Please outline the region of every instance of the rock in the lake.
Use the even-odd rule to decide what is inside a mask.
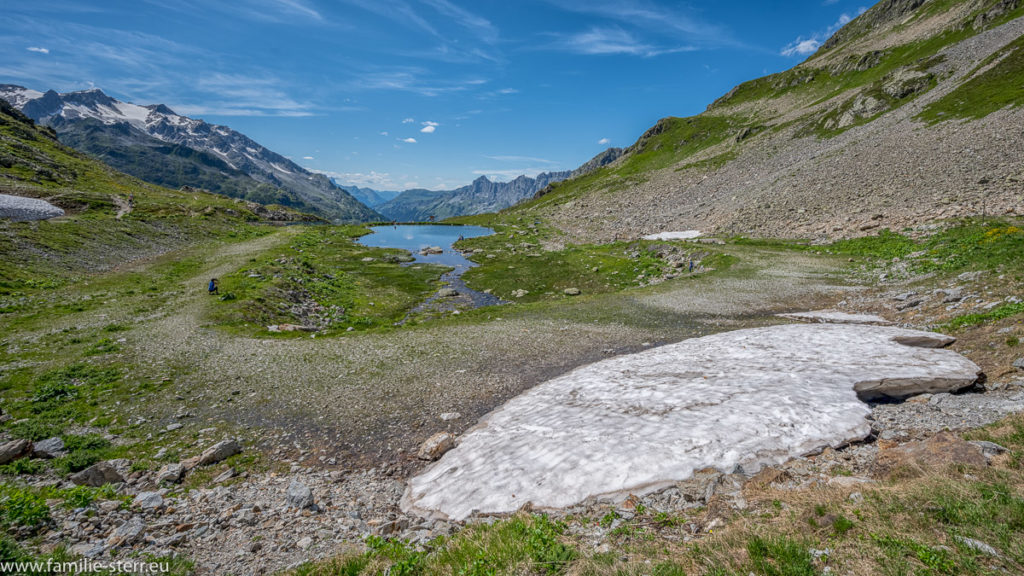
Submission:
[[[58,458],[66,454],[64,441],[59,437],[54,437],[34,443],[33,448],[33,455],[38,458],[49,459]]]
[[[157,476],[158,483],[159,482],[179,483],[185,474],[185,469],[183,465],[179,463],[171,463],[165,465],[158,471]]]
[[[297,480],[292,480],[287,489],[286,498],[288,505],[300,509],[313,508],[315,504],[314,498],[312,492],[308,486]]]
[[[108,484],[118,484],[125,480],[110,461],[102,461],[71,476],[70,480],[77,485],[84,486],[98,487]]]
[[[32,445],[30,441],[23,439],[15,439],[0,445],[0,465],[7,464],[15,460],[26,457],[32,453]]]
[[[420,447],[418,451],[418,458],[425,460],[436,460],[455,446],[455,438],[451,433],[445,432],[439,432],[426,440]]]
[[[237,440],[232,439],[219,442],[206,450],[200,455],[198,465],[210,465],[225,460],[225,459],[242,452],[242,448]]]
[[[447,298],[456,296],[460,293],[458,291],[452,288],[445,287],[440,289],[437,294],[438,297],[443,298]]]
[[[156,510],[163,506],[163,499],[157,492],[140,492],[133,501],[133,505],[143,509],[144,510]]]

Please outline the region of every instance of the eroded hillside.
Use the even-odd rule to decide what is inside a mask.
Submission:
[[[741,84],[693,118],[664,118],[642,136],[621,160],[590,175],[552,186],[518,209],[547,216],[572,236],[585,239],[631,237],[666,230],[697,229],[713,233],[812,238],[857,236],[884,228],[898,229],[938,219],[972,215],[1021,214],[1024,210],[1024,115],[1019,107],[1024,100],[1023,9],[1018,0],[894,0],[876,5],[837,33],[814,56],[790,70]]]

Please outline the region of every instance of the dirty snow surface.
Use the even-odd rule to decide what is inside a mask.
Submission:
[[[864,314],[854,314],[833,310],[820,310],[816,311],[789,313],[779,314],[777,316],[804,321],[849,324],[866,324],[891,325],[892,323],[881,317],[876,315]]]
[[[43,200],[4,194],[0,194],[0,219],[9,219],[13,221],[30,221],[50,219],[64,214],[63,210]]]
[[[739,465],[749,472],[829,445],[838,446],[869,435],[868,406],[858,399],[858,391],[895,395],[956,390],[972,383],[980,372],[977,366],[956,352],[935,348],[952,340],[937,334],[880,326],[825,324],[793,324],[735,331],[693,339],[585,366],[533,388],[493,412],[463,436],[458,446],[409,482],[402,504],[406,511],[461,520],[474,513],[513,512],[528,502],[539,508],[564,508],[594,496],[619,496],[652,491],[689,477],[694,471],[711,466],[729,472]]]
[[[663,232],[644,236],[643,239],[648,240],[669,240],[692,239],[700,237],[702,233],[696,230],[687,230],[685,231],[677,231]]]

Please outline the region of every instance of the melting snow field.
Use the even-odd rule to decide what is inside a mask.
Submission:
[[[835,447],[866,437],[871,430],[865,418],[870,411],[857,394],[901,396],[923,392],[951,391],[971,384],[980,372],[977,366],[956,352],[934,348],[953,340],[937,334],[890,327],[819,324],[799,324],[742,330],[693,339],[585,366],[533,388],[491,413],[462,437],[458,446],[410,482],[402,502],[404,510],[461,520],[474,513],[512,512],[529,502],[540,508],[564,508],[594,496],[649,492],[687,478],[696,470],[711,466],[729,472],[738,464],[749,472],[829,445]]]

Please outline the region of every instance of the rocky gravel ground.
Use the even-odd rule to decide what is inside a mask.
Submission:
[[[849,313],[876,313],[899,325],[918,328],[989,301],[1005,301],[1014,281],[973,273],[941,283],[931,279],[899,279],[897,262],[877,289],[836,285],[834,262],[807,253],[779,253],[735,247],[741,262],[727,273],[659,285],[602,298],[575,300],[541,313],[513,306],[494,308],[492,318],[452,325],[442,321],[390,332],[326,339],[313,337],[261,339],[226,334],[203,324],[206,296],[184,284],[165,314],[149,317],[125,337],[134,362],[155,379],[183,362],[196,370],[180,374],[165,393],[136,407],[148,426],[187,432],[159,448],[184,455],[210,453],[231,435],[241,436],[242,456],[259,452],[269,466],[238,468],[216,458],[181,460],[180,467],[191,469],[181,482],[173,463],[158,471],[132,470],[132,462],[112,461],[118,493],[129,501],[101,500],[81,510],[51,506],[54,521],[40,534],[43,550],[64,543],[83,556],[180,555],[194,560],[198,574],[261,574],[363,548],[368,535],[395,537],[421,544],[459,529],[458,524],[406,515],[398,506],[407,480],[428,462],[417,457],[418,444],[439,431],[459,435],[496,406],[527,388],[591,361],[701,334],[783,321],[773,314],[831,306]],[[855,491],[880,479],[879,467],[942,430],[968,430],[1024,409],[1024,370],[993,370],[1009,364],[1005,350],[988,361],[989,381],[961,394],[923,395],[898,403],[872,405],[873,434],[867,441],[798,458],[780,467],[763,470],[705,470],[664,490],[614,501],[597,499],[555,513],[569,520],[569,530],[601,550],[609,546],[609,534],[635,515],[637,508],[687,516],[681,539],[696,539],[753,505],[750,490],[765,484],[784,491],[823,486]],[[263,238],[227,250],[213,267],[198,273],[195,281],[232,268],[255,247],[268,247],[279,240]],[[31,476],[34,484],[72,486],[73,481]],[[103,308],[97,322],[132,322]],[[985,348],[968,338],[963,351],[973,358]],[[945,311],[953,290],[964,296],[958,309]],[[917,305],[906,308],[907,292],[925,295]],[[592,522],[613,512],[611,523]]]

